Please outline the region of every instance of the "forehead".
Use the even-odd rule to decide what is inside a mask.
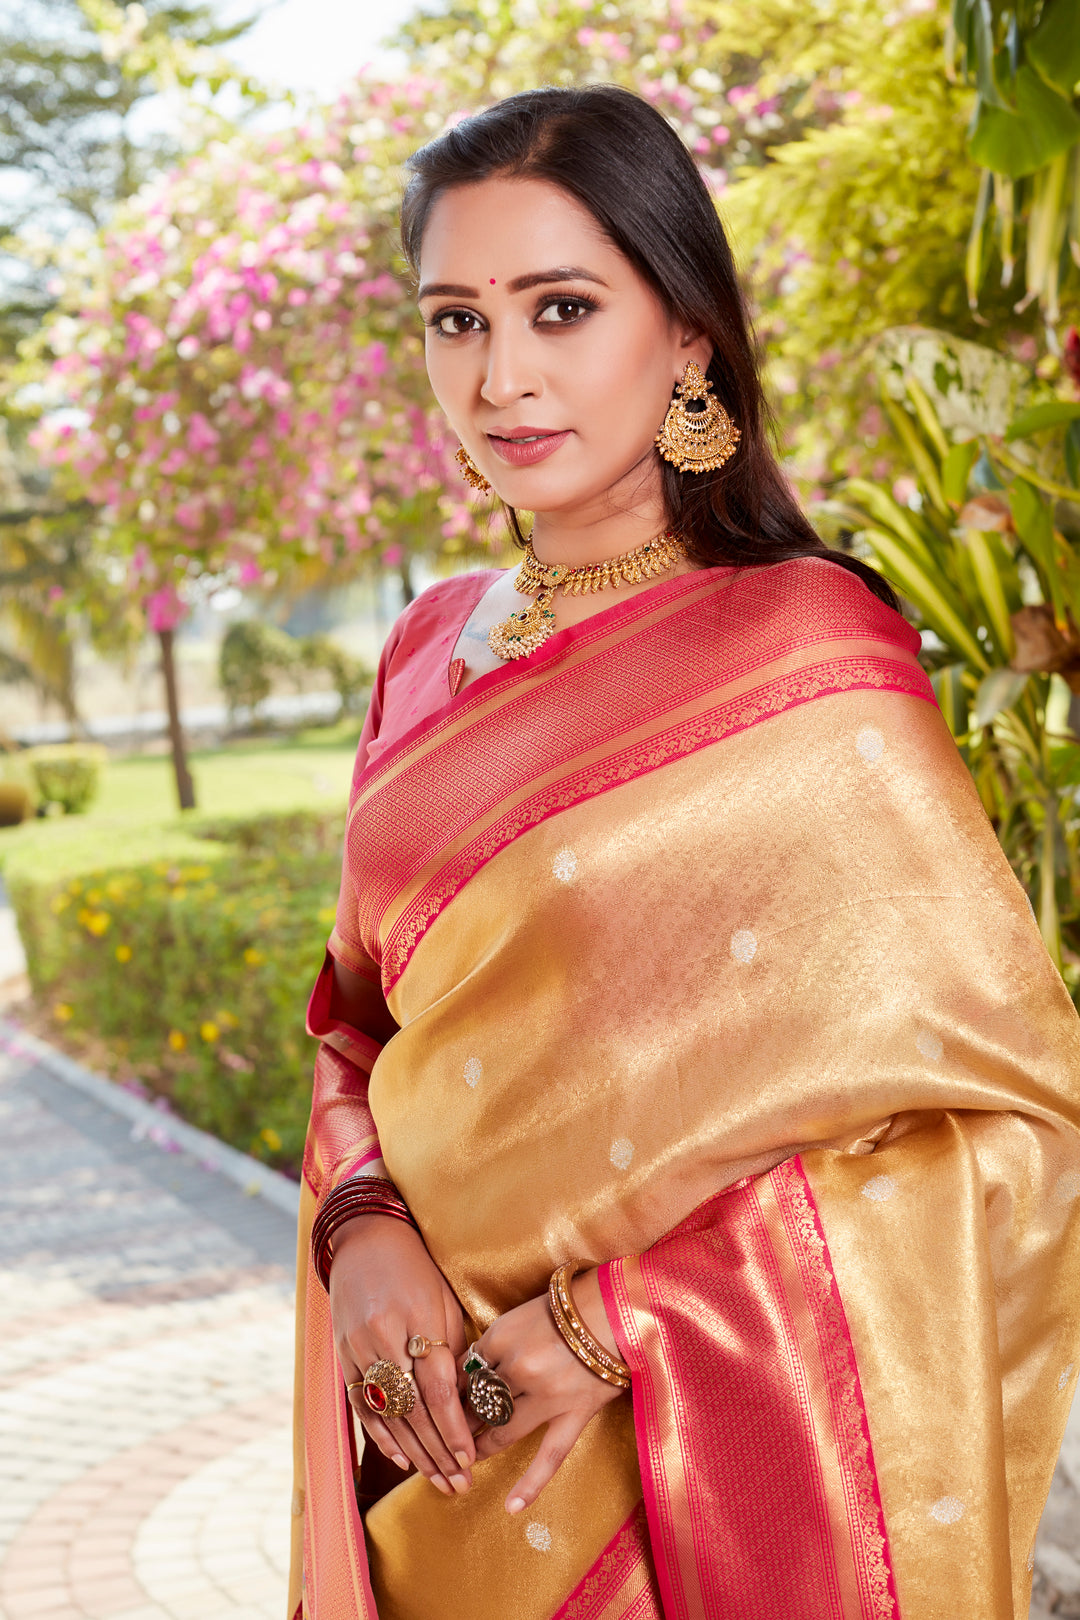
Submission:
[[[586,208],[558,186],[542,180],[496,177],[448,189],[434,204],[425,227],[421,249],[422,281],[455,281],[488,287],[493,277],[498,285],[543,267],[557,264],[580,265],[608,279],[608,275],[629,271],[631,267]]]

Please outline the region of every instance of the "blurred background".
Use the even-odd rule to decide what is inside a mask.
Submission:
[[[7,1023],[289,1177],[298,1174],[311,1068],[302,1012],[334,911],[343,809],[371,675],[389,625],[417,590],[447,572],[513,560],[501,512],[471,497],[453,461],[457,444],[427,392],[421,333],[395,235],[403,159],[453,120],[534,84],[616,81],[659,107],[693,152],[734,242],[755,317],[784,467],[824,538],[874,561],[902,592],[943,710],[1072,995],[1080,990],[1080,21],[1075,0],[521,0],[430,3],[360,0],[0,0],[0,1009]],[[1064,1527],[1040,1568],[1042,1600],[1060,1614],[1080,1614],[1080,1499],[1062,1477],[1054,1510]]]

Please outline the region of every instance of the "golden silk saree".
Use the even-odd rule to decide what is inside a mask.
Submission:
[[[320,1038],[300,1226],[295,1549],[291,1608],[315,1620],[978,1620],[1026,1617],[1034,1543],[1080,1362],[1080,1045],[1077,1018],[917,663],[918,636],[846,570],[807,558],[763,570],[710,569],[665,581],[556,636],[537,653],[408,713],[454,636],[424,632],[422,596],[388,645],[354,779],[333,956],[379,984],[400,1030],[384,1045],[330,1017],[328,968],[312,993],[309,1027]],[[311,1272],[306,1239],[320,1198],[380,1152],[475,1330],[544,1289],[552,1269],[571,1257],[593,1261],[633,1388],[600,1412],[533,1507],[512,1519],[501,1505],[537,1439],[477,1466],[471,1493],[448,1501],[417,1475],[356,1495],[361,1446],[335,1357],[326,1295]],[[464,618],[482,589],[475,581],[442,591],[440,625]]]

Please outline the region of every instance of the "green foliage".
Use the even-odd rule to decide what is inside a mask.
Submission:
[[[241,708],[253,712],[271,694],[276,673],[293,672],[297,661],[296,642],[282,630],[258,619],[237,621],[229,626],[222,640],[219,656],[219,680],[232,719]]]
[[[293,1169],[299,1166],[308,1111],[314,1047],[304,1032],[305,1007],[333,918],[340,868],[341,812],[337,810],[209,821],[179,831],[168,825],[146,829],[129,860],[117,860],[115,840],[98,833],[74,860],[69,845],[44,841],[14,846],[3,865],[35,991],[71,1031],[98,1037],[189,1120],[241,1148]]]
[[[48,805],[57,805],[67,814],[80,814],[86,811],[99,793],[101,773],[107,757],[105,749],[99,746],[80,744],[45,745],[28,751],[26,757],[41,801]]]
[[[1080,491],[1064,482],[1065,438],[1077,409],[1069,400],[1027,403],[1006,423],[996,413],[1016,389],[1009,362],[987,350],[981,361],[945,334],[920,333],[913,344],[910,334],[889,334],[876,353],[883,400],[912,474],[907,501],[868,479],[850,479],[840,501],[823,504],[821,519],[854,535],[908,601],[924,634],[924,658],[931,666],[938,699],[1007,855],[1032,900],[1045,942],[1075,996],[1080,994],[1080,744],[1069,727],[1070,692],[1080,692]],[[980,394],[967,399],[958,381],[965,371],[982,379]]]
[[[986,171],[974,222],[967,260],[968,294],[973,304],[977,301],[983,272],[983,249],[991,178],[1002,238],[1011,238],[1015,213],[1026,208],[1028,216],[1028,247],[1025,270],[1028,300],[1038,298],[1049,323],[1059,320],[1061,268],[1066,238],[1072,258],[1080,265],[1080,106],[1075,93],[1080,82],[1080,24],[1073,0],[952,0],[952,41],[966,80],[976,87],[977,97],[968,142],[970,154]]]
[[[351,656],[327,635],[316,633],[299,641],[299,658],[303,669],[325,672],[340,701],[339,718],[359,712],[364,699],[371,689],[374,677],[373,672],[361,661]]]
[[[1018,313],[1011,267],[1027,241],[1021,208],[1006,240],[987,226],[980,240],[980,305],[970,309],[962,274],[971,221],[980,199],[980,176],[967,151],[967,130],[976,92],[942,72],[945,33],[940,9],[906,6],[891,12],[873,0],[805,6],[798,0],[766,0],[737,19],[717,5],[718,32],[709,49],[721,56],[735,49],[740,25],[745,50],[764,62],[763,89],[793,80],[826,86],[842,110],[827,123],[771,148],[766,165],[741,171],[719,205],[751,272],[769,367],[796,473],[819,491],[839,474],[867,473],[880,463],[900,469],[896,439],[881,416],[865,366],[866,341],[894,326],[928,325],[1000,350],[1034,344],[1041,327],[1035,307]],[[1074,275],[1062,293],[1065,314],[1080,315],[1080,279]]]
[[[273,691],[276,677],[285,675],[299,686],[305,673],[321,673],[327,675],[340,700],[339,718],[357,711],[362,697],[370,688],[373,676],[366,666],[339,647],[330,637],[322,633],[296,639],[275,626],[256,620],[243,620],[230,625],[222,641],[219,658],[219,679],[232,720],[245,708],[251,716]]]

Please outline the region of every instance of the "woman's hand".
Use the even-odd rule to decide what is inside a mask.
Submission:
[[[408,1418],[386,1419],[368,1409],[360,1388],[348,1396],[371,1441],[403,1470],[412,1464],[446,1495],[469,1490],[475,1447],[458,1389],[457,1363],[467,1346],[461,1306],[413,1227],[392,1217],[366,1213],[345,1223],[334,1232],[330,1285],[330,1305],[336,1350],[346,1383],[355,1383],[374,1362],[385,1358],[412,1373],[417,1399]],[[407,1353],[408,1339],[415,1335],[448,1342],[448,1348],[433,1348],[427,1357],[413,1362]]]
[[[553,1322],[546,1293],[500,1316],[477,1343],[481,1354],[508,1384],[515,1398],[515,1413],[507,1425],[483,1431],[476,1442],[476,1457],[479,1461],[513,1445],[544,1423],[549,1427],[529,1468],[512,1489],[505,1503],[508,1513],[519,1512],[532,1502],[553,1476],[592,1417],[603,1407],[625,1392],[592,1373],[569,1348]],[[594,1270],[573,1280],[575,1304],[592,1332],[606,1348],[619,1353],[604,1312]]]

